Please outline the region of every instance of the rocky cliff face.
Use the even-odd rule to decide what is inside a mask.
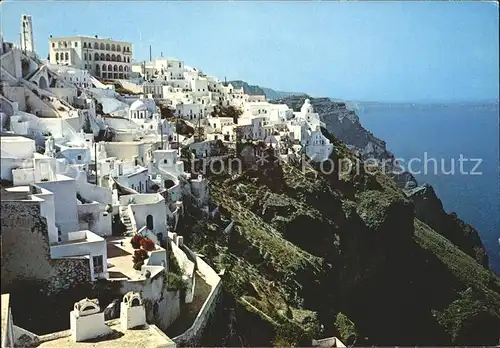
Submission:
[[[437,196],[432,186],[425,183],[423,186],[407,191],[409,196],[415,205],[415,211],[416,217],[440,233],[467,254],[472,257],[479,263],[485,267],[488,267],[488,257],[484,246],[481,241],[478,231],[472,226],[460,220],[455,213],[447,214],[444,210],[441,200]]]
[[[500,279],[444,237],[445,233],[420,220],[415,214],[415,203],[388,177],[380,172],[340,174],[334,170],[331,174],[323,174],[316,168],[302,170],[300,164],[275,164],[248,170],[238,176],[220,174],[209,178],[214,202],[221,205],[222,219],[205,221],[191,212],[185,216],[185,230],[178,232],[218,270],[224,269],[224,308],[202,344],[245,345],[310,345],[310,339],[336,335],[349,344],[364,345],[493,345],[498,343],[500,319]],[[353,161],[359,160],[343,143],[324,130],[335,146],[331,159],[348,158]],[[233,231],[223,232],[230,220],[234,222]]]

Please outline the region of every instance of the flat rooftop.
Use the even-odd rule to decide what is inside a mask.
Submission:
[[[13,188],[4,189],[6,188],[1,188],[0,193],[0,197],[1,201],[15,201],[28,200],[29,196],[29,191],[19,190],[17,188],[11,187]]]
[[[55,347],[68,348],[77,347],[110,348],[123,348],[127,347],[148,348],[171,347],[175,347],[175,343],[154,325],[147,324],[143,327],[137,328],[130,330],[122,330],[119,318],[105,322],[113,331],[108,335],[104,336],[84,342],[74,342],[71,336],[71,331],[69,330],[59,332],[41,336],[40,337],[41,344],[37,347],[57,348]]]
[[[129,279],[131,280],[144,279],[140,270],[134,270],[132,257],[133,259],[134,250],[130,242],[131,237],[107,237],[107,249],[109,280]]]
[[[29,137],[28,136],[18,135],[1,134],[0,138],[1,142],[7,142],[14,143],[18,142],[21,143],[34,143],[35,141]]]

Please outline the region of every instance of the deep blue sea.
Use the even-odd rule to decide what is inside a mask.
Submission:
[[[433,185],[447,212],[456,212],[461,219],[472,225],[478,230],[488,252],[491,269],[500,275],[500,211],[499,154],[499,112],[498,103],[479,104],[395,104],[359,103],[357,112],[364,127],[372,132],[376,136],[386,141],[388,149],[396,156],[404,159],[403,167],[412,158],[418,158],[422,161],[413,160],[412,170],[423,172],[415,175],[419,183],[428,183]],[[475,171],[483,174],[472,175],[477,157],[483,160]],[[463,161],[463,170],[460,170],[459,159],[461,155],[470,161]],[[427,152],[427,174],[424,173],[425,152]],[[437,167],[431,159],[436,158]],[[450,174],[452,166],[456,172]]]

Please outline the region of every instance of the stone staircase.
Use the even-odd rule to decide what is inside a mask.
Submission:
[[[135,232],[132,225],[128,211],[128,207],[126,206],[120,206],[119,208],[119,212],[121,219],[121,220],[126,227],[126,230],[125,235],[128,236],[132,236]]]

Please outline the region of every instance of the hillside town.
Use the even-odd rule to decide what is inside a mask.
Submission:
[[[209,171],[229,157],[243,158],[244,165],[254,166],[270,153],[281,161],[289,162],[303,155],[316,163],[327,160],[335,147],[321,131],[324,124],[307,98],[298,112],[283,104],[270,103],[264,95],[248,95],[245,91],[187,64],[180,59],[161,56],[144,61],[135,61],[133,43],[99,36],[61,36],[48,38],[49,54],[45,61],[36,53],[32,17],[24,14],[20,20],[20,43],[0,41],[1,71],[0,97],[2,273],[2,346],[79,347],[90,341],[97,347],[172,347],[196,344],[210,322],[220,300],[225,269],[215,270],[195,251],[186,244],[180,231],[186,211],[197,211],[206,219],[217,219],[221,207],[212,202],[209,185]],[[73,302],[54,309],[41,303],[27,311],[21,304],[35,287],[43,298],[64,298]],[[310,345],[325,347],[343,347],[340,339],[319,337]],[[224,221],[228,234],[233,227],[232,221]],[[96,295],[111,300],[101,304]],[[60,316],[62,325],[55,325]]]

